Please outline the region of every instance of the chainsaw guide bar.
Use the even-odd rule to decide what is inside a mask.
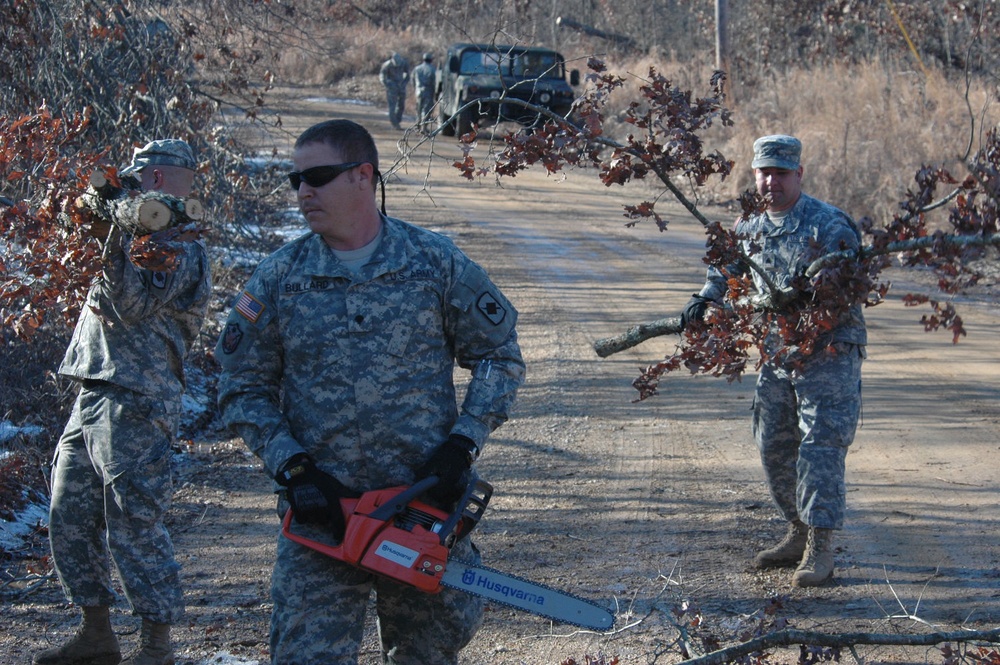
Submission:
[[[556,621],[598,631],[605,631],[613,628],[614,616],[610,611],[590,601],[560,590],[482,565],[476,565],[455,559],[449,559],[441,583],[447,587],[482,597],[494,603],[500,604],[548,618]]]

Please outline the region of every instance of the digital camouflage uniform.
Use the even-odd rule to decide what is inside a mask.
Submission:
[[[417,122],[422,128],[433,121],[432,114],[435,101],[436,75],[436,69],[425,53],[425,60],[412,71],[412,78],[414,83],[417,106]]]
[[[786,520],[798,520],[817,528],[840,529],[845,515],[845,457],[858,425],[861,403],[861,365],[865,354],[866,330],[860,304],[855,304],[798,370],[791,369],[787,361],[768,361],[761,369],[754,396],[752,428],[772,497]],[[852,220],[843,211],[803,193],[778,226],[766,213],[739,222],[735,229],[742,239],[743,250],[762,268],[780,289],[789,287],[794,276],[802,274],[818,253],[810,244],[814,240],[824,253],[860,247],[860,233]],[[726,291],[725,276],[712,267],[700,295],[721,302]],[[774,331],[765,346],[769,355],[780,348],[780,336]],[[759,293],[769,292],[761,276],[752,271],[754,283]]]
[[[230,315],[216,351],[223,368],[219,386],[219,404],[224,419],[263,461],[271,476],[295,454],[307,453],[320,468],[356,492],[413,484],[416,471],[453,432],[467,437],[481,447],[490,432],[505,421],[525,372],[515,332],[516,311],[483,271],[446,238],[395,219],[383,217],[382,239],[372,258],[356,274],[347,269],[318,234],[306,234],[280,249],[259,265]],[[374,577],[279,537],[272,587],[271,654],[274,663],[356,663],[370,589],[377,591],[380,636],[388,662],[426,665],[457,662],[457,652],[471,639],[481,623],[483,602],[468,595],[447,590],[433,596]],[[472,375],[459,411],[452,373],[455,361]],[[457,556],[479,561],[468,538],[456,550]],[[316,539],[322,528],[292,522],[292,528]]]
[[[379,76],[380,81],[385,88],[390,122],[393,127],[398,129],[402,120],[410,72],[407,60],[398,53],[393,53],[391,57],[381,65]]]
[[[200,330],[212,289],[208,256],[200,242],[177,243],[179,264],[172,272],[154,272],[137,268],[123,252],[110,256],[100,278],[90,290],[59,372],[81,382],[81,389],[54,454],[50,514],[50,539],[55,567],[68,599],[79,606],[112,606],[116,599],[111,580],[109,553],[117,568],[128,600],[136,614],[158,623],[174,624],[184,613],[178,566],[163,518],[172,500],[170,449],[179,424],[184,383],[183,360]]]

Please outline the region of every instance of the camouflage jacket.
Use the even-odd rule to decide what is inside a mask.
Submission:
[[[848,249],[858,249],[861,241],[860,231],[848,215],[836,207],[801,193],[799,199],[780,224],[776,225],[766,213],[738,221],[734,230],[742,239],[743,249],[753,261],[765,271],[778,288],[788,288],[795,276],[803,274],[811,262],[823,254]],[[861,303],[852,305],[837,327],[831,332],[830,341],[846,342],[864,345],[867,341],[866,330]],[[720,270],[710,266],[706,283],[700,294],[719,303],[727,292],[726,278]],[[750,272],[758,293],[767,293],[768,288],[756,270]],[[732,266],[725,271],[730,274],[742,274],[748,269],[741,266]],[[773,339],[770,348],[774,349]]]
[[[414,83],[415,91],[415,95],[433,95],[436,82],[436,68],[427,61],[415,67],[411,77]]]
[[[385,216],[381,243],[367,264],[354,275],[337,259],[320,235],[310,233],[285,245],[258,266],[230,314],[216,350],[223,369],[219,384],[219,405],[224,420],[263,461],[272,475],[293,455],[304,452],[348,487],[361,491],[414,482],[416,470],[452,432],[469,437],[481,447],[487,435],[507,419],[525,372],[515,329],[517,312],[484,272],[446,237]],[[472,373],[459,412],[453,374],[455,363]]]
[[[183,361],[198,335],[207,310],[212,288],[209,260],[202,242],[172,243],[179,250],[177,267],[169,272],[154,272],[136,267],[123,252],[110,257],[101,275],[90,290],[59,370],[60,374],[78,379],[104,380],[143,394],[168,400],[180,400],[185,387]]]
[[[405,91],[406,85],[409,80],[410,74],[408,62],[404,58],[400,57],[397,59],[391,58],[383,63],[380,68],[379,79],[383,86],[390,87],[394,87]]]

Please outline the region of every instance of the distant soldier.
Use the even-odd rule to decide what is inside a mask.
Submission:
[[[390,58],[382,64],[379,75],[380,81],[385,88],[390,122],[393,128],[399,129],[405,105],[406,92],[410,74],[408,61],[400,53],[393,52]]]
[[[421,131],[427,131],[427,126],[432,124],[432,112],[435,101],[436,75],[437,71],[433,63],[433,54],[428,52],[423,54],[422,63],[415,68],[412,73],[417,104],[417,124]]]

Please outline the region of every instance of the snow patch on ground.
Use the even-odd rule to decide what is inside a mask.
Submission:
[[[9,521],[0,519],[0,551],[15,551],[21,549],[24,544],[24,538],[34,531],[40,526],[48,524],[48,511],[47,506],[39,504],[30,504],[14,516],[15,520]]]
[[[323,103],[331,103],[346,104],[364,106],[374,106],[374,103],[366,101],[354,99],[346,99],[323,97],[311,97],[304,100],[308,102]]]
[[[227,652],[223,651],[200,662],[200,665],[260,665],[260,661],[254,660],[245,660],[238,657],[234,656]]]
[[[24,434],[30,436],[41,434],[44,429],[38,426],[23,426],[19,427],[8,421],[0,421],[0,443],[4,443],[19,434]]]

